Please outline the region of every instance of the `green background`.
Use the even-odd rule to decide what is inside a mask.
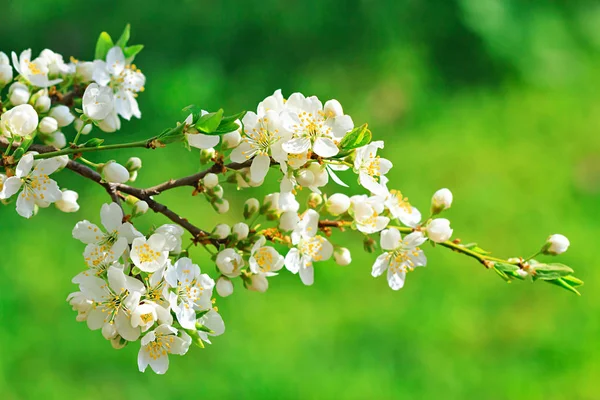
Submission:
[[[317,264],[315,286],[304,288],[298,277],[285,272],[273,279],[267,294],[251,293],[237,286],[234,295],[218,302],[228,330],[205,349],[194,348],[184,357],[173,356],[167,376],[137,372],[137,345],[115,352],[100,334],[77,322],[65,299],[76,288],[69,280],[83,268],[83,245],[71,238],[71,229],[80,218],[99,222],[99,207],[109,199],[100,187],[64,171],[56,176],[62,186],[79,191],[82,208],[77,214],[63,214],[51,207],[29,221],[19,217],[10,206],[1,209],[0,238],[3,247],[0,271],[0,399],[267,398],[382,398],[599,399],[600,353],[600,293],[595,286],[600,276],[594,244],[600,234],[600,165],[600,5],[595,1],[442,0],[438,1],[260,1],[113,2],[53,0],[35,1],[0,1],[0,49],[6,52],[32,47],[36,53],[47,47],[66,55],[90,60],[98,33],[104,29],[117,37],[127,21],[132,23],[132,42],[147,45],[135,62],[147,76],[146,92],[138,98],[144,118],[123,124],[121,132],[101,135],[110,143],[148,137],[174,124],[187,104],[234,112],[253,108],[276,89],[338,99],[357,124],[368,122],[376,138],[386,139],[385,155],[395,163],[389,179],[424,211],[434,190],[448,186],[456,198],[449,215],[457,238],[477,243],[503,257],[526,255],[536,250],[550,233],[564,233],[573,244],[561,261],[574,267],[585,283],[581,298],[548,284],[506,283],[474,261],[440,248],[427,248],[428,266],[408,276],[406,287],[397,293],[389,289],[384,278],[372,279],[370,269],[376,255],[355,251],[352,266],[340,267],[331,262]],[[174,147],[140,153],[127,149],[91,159],[125,161],[133,154],[141,156],[145,165],[136,184],[141,187],[198,171],[198,153]],[[160,196],[171,207],[208,230],[216,222],[237,222],[241,214],[216,215],[201,197],[191,197],[189,189],[178,189]],[[247,194],[226,186],[225,196],[237,211],[245,198],[278,187],[273,174],[271,184]],[[360,249],[358,234],[335,235],[333,240]],[[140,230],[166,221],[164,217],[150,213],[140,221]],[[191,253],[205,271],[214,272],[200,248]]]

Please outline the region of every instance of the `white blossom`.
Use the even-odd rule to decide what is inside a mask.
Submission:
[[[108,87],[102,87],[95,83],[91,83],[85,90],[82,100],[83,111],[86,116],[93,120],[99,121],[104,119],[112,112],[114,105],[114,97],[113,90]]]
[[[184,231],[182,227],[178,225],[172,224],[164,224],[155,230],[155,233],[161,234],[165,239],[165,245],[163,249],[165,251],[167,251],[171,254],[177,254],[181,253],[182,249],[182,238]]]
[[[102,170],[102,175],[104,179],[108,182],[115,183],[124,183],[128,181],[130,176],[128,171],[125,167],[118,163],[114,161],[109,161],[111,162],[106,163]]]
[[[73,122],[75,118],[68,107],[63,105],[59,105],[54,107],[50,110],[49,116],[54,118],[57,122],[59,127],[61,128],[69,125]]]
[[[40,132],[46,134],[50,134],[58,130],[58,123],[54,118],[50,117],[44,117],[40,122],[38,128]]]
[[[157,271],[165,265],[168,259],[169,252],[164,250],[166,242],[166,237],[159,233],[155,233],[147,239],[144,236],[135,238],[132,243],[131,255],[130,256],[133,263],[142,271],[151,273]]]
[[[168,354],[184,355],[188,350],[191,343],[191,338],[183,331],[179,332],[181,336],[178,336],[178,330],[171,326],[164,324],[157,327],[155,330],[148,333],[141,339],[141,347],[138,356],[138,366],[140,371],[144,372],[149,364],[155,373],[160,374],[164,374],[168,369],[169,363]]]
[[[0,116],[0,130],[9,136],[19,136],[21,137],[31,135],[37,128],[39,120],[38,114],[32,106],[28,104],[23,104],[12,108]]]
[[[416,267],[425,266],[427,261],[423,252],[419,247],[426,239],[421,232],[414,232],[408,235],[402,240],[400,232],[395,228],[385,229],[381,234],[380,245],[385,252],[378,257],[373,266],[372,271],[372,276],[375,277],[381,276],[387,269],[387,278],[390,289],[397,290],[401,289],[404,285],[406,273]]]
[[[453,198],[452,192],[448,188],[444,188],[435,192],[432,197],[431,204],[431,211],[433,215],[440,213],[442,211],[450,208],[452,204]]]
[[[234,289],[233,285],[230,279],[225,276],[221,276],[217,279],[216,284],[216,290],[220,297],[226,297],[232,294]]]
[[[33,158],[33,154],[29,153],[21,158],[16,167],[16,175],[8,178],[4,182],[0,195],[0,199],[8,199],[22,189],[17,199],[16,206],[17,213],[25,218],[29,218],[33,215],[35,205],[44,208],[61,199],[62,194],[56,182],[48,177],[60,167],[60,162],[55,158],[45,159],[36,163]]]
[[[17,57],[16,53],[12,51],[12,59],[15,70],[26,80],[34,86],[45,88],[62,82],[62,79],[56,79],[50,80],[48,77],[49,69],[47,60],[40,57],[33,60],[31,58],[31,49],[27,49],[21,53],[19,57]]]
[[[253,274],[264,275],[269,277],[277,275],[277,272],[284,266],[284,257],[279,254],[276,249],[270,246],[265,246],[266,240],[265,236],[261,236],[252,247],[249,262],[249,267]]]
[[[339,247],[334,250],[333,256],[336,263],[341,266],[345,266],[349,265],[352,261],[350,250],[344,247]]]
[[[229,278],[233,278],[238,276],[241,274],[241,270],[245,264],[243,259],[241,255],[235,250],[231,248],[226,248],[218,253],[215,261],[218,268],[221,273]]]
[[[232,232],[235,236],[237,240],[244,240],[248,237],[249,231],[250,230],[248,225],[242,222],[241,222],[234,224],[232,228]]]
[[[370,234],[381,231],[383,229],[387,226],[390,220],[389,218],[381,215],[384,210],[384,202],[383,198],[376,196],[356,195],[351,198],[351,209],[357,229],[366,234]]]
[[[392,217],[399,220],[403,224],[410,227],[416,227],[420,223],[422,215],[419,210],[411,205],[407,197],[404,196],[401,191],[393,189],[389,190],[387,186],[388,181],[387,177],[382,176],[378,191],[379,195],[383,198],[385,207],[389,210]]]
[[[0,88],[4,87],[7,84],[12,81],[13,77],[13,70],[10,64],[9,58],[5,53],[0,51]]]
[[[351,203],[350,199],[347,195],[339,193],[335,193],[327,199],[326,206],[327,212],[334,216],[338,216],[347,212],[349,208]]]
[[[15,106],[24,104],[28,103],[31,95],[27,86],[19,82],[14,82],[9,88],[9,99],[12,105]]]
[[[137,67],[128,63],[120,47],[116,46],[109,50],[106,57],[106,61],[100,60],[95,60],[94,65],[93,80],[102,86],[107,86],[111,88],[114,94],[114,108],[115,112],[126,120],[130,120],[132,116],[137,118],[141,118],[141,113],[136,99],[137,93],[144,90],[145,77]]]
[[[285,258],[285,265],[288,270],[295,274],[299,272],[302,282],[306,285],[311,285],[314,281],[314,274],[313,261],[324,261],[330,258],[333,252],[333,247],[329,241],[323,237],[317,234],[318,228],[319,215],[315,210],[309,209],[304,214],[296,229],[292,233],[292,243],[295,247],[288,252]]]
[[[377,156],[378,149],[382,149],[384,145],[383,141],[375,141],[356,150],[354,165],[354,170],[359,176],[359,183],[366,189],[375,194],[381,194],[381,187],[379,184],[378,179],[386,174],[391,169],[393,165],[389,160]]]
[[[165,275],[165,280],[171,285],[172,290],[165,289],[165,295],[181,326],[187,329],[195,329],[196,317],[196,312],[212,308],[211,296],[215,282],[206,274],[202,274],[198,265],[192,263],[191,259],[184,257],[178,260],[174,265],[169,265],[166,270]]]

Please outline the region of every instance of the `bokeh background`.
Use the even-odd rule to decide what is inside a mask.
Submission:
[[[167,376],[137,372],[137,345],[116,352],[100,335],[77,322],[65,299],[75,288],[69,280],[82,269],[82,245],[69,236],[78,219],[98,220],[99,206],[109,199],[101,188],[64,171],[58,177],[62,185],[80,192],[81,211],[67,216],[51,208],[26,222],[9,207],[1,209],[2,264],[0,268],[0,399],[266,398],[301,399],[475,398],[496,399],[600,399],[600,313],[599,268],[595,242],[600,234],[600,55],[600,3],[593,1],[442,0],[438,1],[281,1],[89,2],[61,0],[0,1],[0,49],[6,52],[32,47],[36,53],[47,47],[66,55],[91,60],[97,35],[104,29],[117,38],[126,22],[132,22],[132,42],[147,45],[135,62],[147,76],[146,92],[139,97],[143,118],[125,124],[119,133],[101,135],[110,143],[148,137],[174,124],[187,104],[235,112],[253,107],[276,89],[338,99],[357,124],[368,121],[375,136],[387,141],[383,154],[396,164],[389,177],[418,207],[427,209],[432,192],[444,186],[453,190],[456,202],[448,214],[458,238],[477,242],[503,256],[527,255],[539,247],[549,234],[562,232],[573,241],[562,261],[574,267],[585,282],[581,298],[548,284],[506,283],[473,261],[440,248],[428,249],[429,265],[408,276],[407,286],[398,293],[387,288],[386,281],[369,277],[374,256],[355,251],[353,265],[342,268],[330,262],[317,265],[315,286],[305,288],[297,277],[285,272],[273,280],[267,294],[256,294],[237,288],[235,295],[218,302],[228,330],[206,349],[193,348],[185,357],[173,356]],[[140,154],[145,165],[136,184],[144,186],[198,171],[198,153],[174,147]],[[240,214],[217,216],[203,200],[182,189],[161,195],[161,200],[208,230],[214,222],[238,222]],[[226,186],[226,198],[239,206],[248,195],[260,196],[262,192],[238,193]],[[362,246],[356,235],[333,236],[354,249]],[[139,228],[167,222],[162,216],[147,214]],[[206,271],[214,271],[200,248],[191,253]],[[122,150],[104,156],[123,162],[135,152]],[[262,190],[277,188],[275,181]]]

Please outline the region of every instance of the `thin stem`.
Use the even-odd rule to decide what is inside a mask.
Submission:
[[[96,168],[100,167],[100,164],[97,164],[90,161],[83,157],[79,157],[79,160],[83,162],[85,164],[91,167]]]
[[[14,137],[12,136],[8,139],[9,144],[6,148],[6,151],[4,153],[5,156],[9,156],[8,155],[13,146],[14,141]]]
[[[68,148],[57,151],[46,152],[42,154],[35,155],[33,159],[43,159],[72,154],[89,152],[102,151],[127,148],[152,148],[151,143],[155,138],[148,139],[134,142],[108,145],[93,147],[84,147]]]
[[[82,124],[79,130],[78,130],[76,135],[72,143],[74,145],[76,145],[84,128],[85,128],[87,124],[85,123],[83,124]]]

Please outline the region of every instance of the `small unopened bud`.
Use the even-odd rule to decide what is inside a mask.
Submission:
[[[206,164],[212,161],[212,160],[215,155],[215,151],[212,147],[208,149],[202,149],[200,152],[200,164]]]
[[[228,200],[219,198],[215,198],[213,202],[212,203],[213,209],[219,213],[219,214],[223,214],[228,212],[230,206]]]
[[[247,238],[249,233],[249,227],[246,223],[240,222],[238,223],[237,223],[233,226],[232,231],[235,236],[237,240],[243,240]]]
[[[246,284],[246,288],[252,291],[261,292],[265,292],[268,288],[268,280],[264,274],[251,274],[245,282]]]
[[[36,100],[34,104],[34,107],[38,113],[44,113],[48,112],[51,106],[51,100],[49,96],[45,95],[40,95]]]
[[[309,196],[307,202],[309,208],[316,208],[322,204],[323,202],[323,198],[320,194],[312,192]]]
[[[11,103],[15,106],[25,104],[29,101],[31,95],[27,86],[21,83],[17,82],[11,85],[9,89],[9,99]]]
[[[220,199],[223,197],[224,191],[223,187],[220,185],[216,185],[214,188],[210,189],[209,188],[208,194],[213,197]]]
[[[79,210],[79,206],[77,202],[78,198],[78,193],[74,191],[70,190],[64,190],[62,193],[62,198],[55,202],[56,208],[63,212],[67,213],[71,213],[75,212]]]
[[[451,191],[447,188],[443,188],[435,192],[432,198],[431,205],[431,214],[434,215],[438,214],[443,211],[450,208],[453,200],[453,196]]]
[[[220,297],[226,297],[232,294],[234,289],[233,285],[230,279],[224,276],[221,276],[217,279],[216,284],[216,290]]]
[[[334,250],[334,258],[336,263],[341,266],[346,266],[350,264],[352,260],[350,251],[346,248],[343,247],[339,247]]]
[[[207,173],[203,179],[203,183],[205,187],[210,189],[215,187],[219,183],[219,179],[217,175],[213,173]]]
[[[544,254],[551,255],[558,255],[563,253],[567,251],[567,250],[570,245],[568,238],[563,235],[559,234],[553,234],[548,238],[546,243],[542,251]]]
[[[76,132],[82,131],[81,132],[82,135],[86,135],[90,133],[93,125],[91,123],[87,123],[87,124],[82,120],[78,118],[74,122],[74,124]]]
[[[50,134],[58,130],[58,123],[54,118],[50,117],[44,117],[40,122],[38,128],[41,133],[46,134]]]
[[[69,126],[74,120],[75,118],[71,113],[68,107],[63,105],[59,105],[54,107],[50,111],[49,116],[50,116],[57,120],[59,127]]]
[[[56,131],[51,134],[46,141],[49,144],[55,147],[60,149],[65,147],[66,145],[66,139],[65,135],[61,132],[60,131]]]
[[[137,202],[136,202],[133,208],[133,211],[135,215],[140,215],[144,214],[148,211],[149,207],[148,203],[145,201],[141,200]]]
[[[213,229],[212,236],[217,239],[226,239],[231,233],[231,229],[229,225],[223,224],[219,224]]]
[[[140,170],[142,167],[142,160],[138,157],[131,157],[127,162],[125,165],[126,169],[131,172]]]
[[[446,241],[452,236],[453,231],[450,226],[450,220],[443,218],[439,218],[431,220],[426,228],[427,234],[430,240],[439,243]]]
[[[346,194],[336,193],[329,197],[326,203],[326,209],[331,215],[336,216],[343,214],[348,211],[351,203],[350,199]]]
[[[244,207],[243,215],[245,219],[248,219],[252,217],[259,210],[260,206],[260,205],[259,201],[255,198],[250,198],[245,202]]]
[[[109,161],[111,162],[106,163],[102,169],[102,173],[103,177],[107,182],[116,183],[124,183],[128,181],[130,177],[129,172],[125,167],[118,163],[114,161]]]

